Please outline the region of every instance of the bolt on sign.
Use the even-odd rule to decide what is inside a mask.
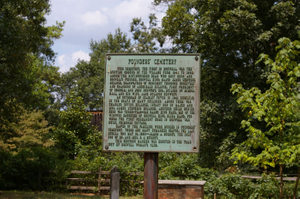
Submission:
[[[104,109],[103,132],[103,151],[133,151],[156,152],[199,152],[199,124],[200,80],[200,54],[106,54],[105,75]]]

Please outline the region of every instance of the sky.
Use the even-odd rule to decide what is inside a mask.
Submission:
[[[154,0],[50,0],[51,8],[51,13],[47,17],[47,25],[55,25],[56,21],[61,22],[65,21],[65,24],[62,38],[54,41],[53,49],[57,54],[55,62],[55,66],[60,67],[59,71],[63,73],[67,71],[72,67],[74,67],[79,59],[88,61],[90,52],[89,45],[91,40],[99,41],[106,38],[107,34],[111,33],[113,34],[118,27],[131,38],[133,37],[129,31],[131,22],[134,17],[142,18],[143,22],[148,22],[148,17],[150,13],[155,13],[160,21],[164,14],[163,12],[156,12],[151,4]]]

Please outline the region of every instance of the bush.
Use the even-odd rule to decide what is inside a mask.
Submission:
[[[37,147],[39,148],[33,148],[30,150],[23,150],[16,154],[6,151],[0,151],[0,190],[11,190],[13,189],[18,190],[37,190],[44,187],[39,187],[39,172],[50,170],[54,166],[55,154],[48,150],[44,149]]]
[[[165,153],[163,153],[159,155],[160,160],[158,161],[162,163],[162,160],[168,160],[168,163],[163,164],[164,168],[160,166],[159,179],[178,180],[208,180],[212,178],[216,178],[218,174],[218,172],[214,170],[210,169],[202,168],[198,165],[198,155],[196,154],[188,154],[182,153],[184,154],[169,153],[171,154]]]
[[[248,179],[242,178],[241,175],[229,173],[222,176],[212,181],[208,181],[206,185],[206,192],[208,196],[212,196],[215,193],[219,195],[222,195],[231,198],[237,197],[238,198],[249,198],[249,195],[253,192],[254,188],[254,183],[252,182]]]

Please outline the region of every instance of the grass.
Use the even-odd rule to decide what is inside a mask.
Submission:
[[[0,198],[3,199],[107,199],[110,197],[108,196],[102,196],[91,194],[73,194],[53,193],[46,193],[48,192],[40,193],[31,192],[15,191],[2,191],[4,192],[0,193]],[[120,196],[120,199],[140,199],[143,197],[141,196],[134,196],[132,197]]]

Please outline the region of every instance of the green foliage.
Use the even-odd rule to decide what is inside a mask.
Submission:
[[[50,13],[50,5],[48,0],[35,1],[31,0],[26,0],[14,1],[4,0],[0,2],[0,83],[0,132],[2,133],[4,128],[12,122],[17,122],[17,119],[21,113],[18,109],[21,106],[28,110],[36,109],[43,110],[49,106],[54,99],[50,94],[56,81],[59,76],[57,67],[53,67],[50,62],[54,60],[54,53],[51,48],[54,39],[60,39],[63,23],[58,23],[54,26],[46,27],[44,25],[46,21],[45,14]]]
[[[130,30],[133,35],[133,39],[137,42],[133,45],[133,48],[134,52],[139,53],[159,53],[159,48],[155,45],[157,41],[162,48],[166,38],[165,37],[162,33],[161,28],[157,28],[157,18],[154,14],[150,14],[149,17],[149,24],[148,28],[142,20],[141,22],[141,18],[133,18],[132,22],[131,23],[131,28]]]
[[[49,147],[54,144],[50,137],[49,132],[52,127],[48,126],[48,122],[45,119],[42,111],[33,111],[31,112],[23,110],[23,114],[18,117],[18,123],[11,123],[7,126],[5,126],[5,130],[0,137],[1,138],[0,145],[0,149],[5,150],[9,150],[17,153],[25,149],[30,149],[34,147]]]
[[[206,181],[205,188],[205,195],[209,198],[213,198],[214,194],[225,197],[230,198],[267,198],[274,197],[278,194],[279,186],[279,182],[274,176],[270,175],[262,175],[262,178],[254,181],[250,179],[243,178],[240,174],[237,174],[235,170],[231,170],[231,173],[226,173],[222,175],[217,171],[215,170],[204,168],[199,167],[199,162],[198,158],[196,154],[188,154],[166,153],[160,153],[159,156],[160,168],[159,175],[159,179],[178,180],[202,180]],[[293,195],[293,188],[289,185],[292,184],[287,182],[286,195],[291,196]]]
[[[29,100],[28,98],[26,104],[29,109],[37,109],[44,110],[48,108],[55,101],[55,97],[52,92],[56,92],[55,87],[58,83],[60,79],[60,76],[58,70],[60,68],[50,65],[46,64],[42,59],[37,58],[33,56],[31,56],[32,62],[30,66],[30,72],[27,76],[27,80],[26,81],[30,82],[31,88],[30,93],[31,91],[30,98]]]
[[[235,142],[234,141],[237,135],[236,136],[236,132],[232,132],[234,133],[230,133],[228,137],[224,139],[223,138],[222,144],[219,149],[220,149],[220,154],[217,158],[218,163],[224,168],[227,168],[231,166],[233,162],[230,159],[230,158],[232,154],[230,153],[230,149],[234,146]],[[224,170],[223,168],[222,170]]]
[[[54,165],[56,157],[56,154],[47,149],[40,147],[34,147],[29,150],[25,149],[16,154],[11,153],[7,151],[0,151],[0,189],[3,190],[38,190],[39,187],[38,182],[39,171],[46,171],[52,169]],[[50,187],[44,187],[46,189]]]
[[[59,118],[60,116],[61,124],[60,129],[62,129],[66,131],[74,132],[75,136],[79,138],[81,140],[85,142],[87,137],[90,133],[91,132],[87,131],[90,127],[90,120],[92,116],[92,115],[85,110],[86,108],[81,97],[76,97],[72,92],[70,97],[66,99],[67,107],[65,111],[60,111]]]
[[[47,109],[54,100],[52,93],[59,78],[58,68],[51,65],[55,55],[51,48],[54,40],[60,38],[64,23],[58,23],[54,26],[48,27],[44,26],[46,20],[45,15],[50,12],[50,5],[48,0],[32,1],[34,0],[21,0],[15,1],[3,0],[0,4],[0,97],[0,178],[0,189],[29,189],[34,190],[38,189],[38,180],[39,170],[49,170],[54,163],[56,158],[55,154],[49,150],[53,144],[50,134],[52,127],[47,121],[44,116],[44,110]]]
[[[117,153],[112,153],[108,159],[107,165],[109,171],[115,165],[118,169],[120,173],[121,179],[124,180],[120,185],[120,194],[123,195],[135,195],[138,193],[142,194],[142,188],[141,190],[142,185],[139,182],[143,180],[143,176],[139,176],[129,175],[131,171],[132,172],[142,172],[144,167],[143,157],[143,153],[123,152],[115,152]],[[131,188],[137,188],[141,189],[138,191],[129,189]]]
[[[216,147],[220,143],[220,139],[224,139],[225,138],[220,138],[220,135],[219,135],[214,132],[218,132],[222,124],[220,122],[216,123],[218,117],[221,121],[222,114],[220,108],[220,107],[216,102],[209,100],[202,100],[200,103],[200,133],[201,131],[200,138],[200,148],[199,157],[201,161],[201,166],[204,167],[211,167],[216,165],[215,161],[214,157],[217,150]]]
[[[276,197],[281,183],[272,176],[265,176],[256,182],[241,177],[229,158],[233,155],[239,163],[243,160],[258,166],[272,166],[299,167],[300,142],[299,127],[299,87],[297,82],[300,75],[298,61],[300,42],[283,39],[279,40],[279,52],[276,57],[275,46],[279,37],[286,36],[295,39],[300,28],[299,20],[300,10],[298,1],[253,1],[235,0],[231,1],[213,0],[206,1],[202,0],[193,1],[189,0],[154,0],[154,6],[166,5],[168,8],[160,29],[155,14],[149,15],[149,23],[145,23],[139,18],[134,18],[130,26],[135,44],[119,29],[102,40],[90,42],[90,61],[79,60],[76,66],[61,76],[58,72],[58,68],[51,65],[55,54],[51,49],[54,39],[60,38],[64,22],[51,27],[45,27],[45,14],[50,12],[49,0],[35,1],[11,1],[5,0],[0,2],[0,164],[0,189],[27,189],[36,190],[38,186],[38,171],[56,170],[56,173],[47,175],[55,178],[46,182],[55,190],[65,190],[65,181],[71,170],[99,171],[99,167],[107,171],[116,165],[122,175],[121,194],[128,195],[139,193],[128,188],[141,188],[139,181],[143,180],[142,176],[129,176],[130,172],[143,172],[143,154],[119,152],[113,153],[104,153],[101,146],[102,134],[90,125],[90,115],[87,110],[101,110],[103,101],[105,53],[152,53],[165,52],[202,53],[201,96],[201,144],[200,154],[159,153],[159,179],[198,180],[206,180],[205,191],[207,196],[212,197],[214,193],[231,198],[265,198]],[[231,91],[239,93],[240,106],[247,112],[243,116],[229,90],[232,83],[237,83]],[[292,183],[285,183],[285,189],[281,195],[293,196]],[[234,173],[221,175],[218,171],[206,168],[213,166],[223,171],[227,168]],[[235,129],[243,118],[242,127],[246,128],[248,134],[242,133],[243,129]],[[255,66],[255,60],[262,51],[269,54],[260,56],[260,61]],[[58,103],[54,103],[53,91],[59,95]],[[163,48],[170,43],[171,47]],[[230,150],[240,142],[234,150]],[[47,122],[43,115],[47,115]]]
[[[110,171],[114,165],[116,166],[121,175],[120,194],[123,195],[135,195],[142,192],[141,191],[142,186],[139,182],[143,180],[143,175],[130,175],[131,172],[143,172],[143,153],[121,152],[116,152],[112,153],[102,152],[96,149],[92,151],[86,150],[86,147],[91,147],[87,145],[86,146],[82,146],[81,150],[77,153],[76,159],[68,162],[71,166],[67,168],[61,170],[60,175],[62,175],[66,178],[69,173],[67,172],[73,170],[78,170],[93,171],[98,172],[100,167],[102,171]],[[96,180],[97,176],[95,175],[91,176],[88,177]],[[61,176],[61,181],[65,180]],[[139,190],[130,189],[132,188],[139,189]],[[105,178],[105,176],[102,177]]]
[[[261,179],[258,180],[254,190],[251,190],[254,192],[251,194],[251,198],[255,198],[264,197],[268,198],[274,196],[278,195],[278,192],[279,182],[274,176],[270,175],[266,175],[264,174]],[[293,194],[289,194],[290,197]]]
[[[163,164],[160,166],[159,179],[178,180],[207,180],[213,177],[216,177],[217,173],[216,171],[208,169],[202,168],[198,166],[199,162],[198,155],[196,154],[188,154],[182,153],[184,154],[170,153],[163,153],[159,154],[159,162]]]
[[[170,38],[173,44],[169,51],[186,53],[191,52],[201,53],[201,57],[203,61],[201,67],[201,115],[201,128],[201,132],[204,137],[201,141],[201,150],[205,152],[200,156],[203,160],[204,166],[208,165],[211,167],[217,164],[215,157],[220,153],[220,148],[223,139],[227,137],[232,132],[236,132],[237,136],[234,142],[241,142],[247,138],[241,129],[236,129],[240,122],[245,117],[240,112],[234,98],[230,92],[231,85],[234,83],[242,84],[245,88],[250,88],[254,86],[264,90],[266,86],[264,79],[261,79],[261,75],[264,71],[265,67],[263,63],[255,64],[255,61],[262,52],[269,54],[272,59],[276,54],[275,47],[279,38],[283,37],[288,37],[293,40],[298,38],[298,32],[300,29],[300,22],[298,21],[300,14],[299,1],[278,1],[274,0],[262,1],[256,0],[252,1],[236,0],[229,1],[217,0],[199,0],[195,1],[187,0],[156,0],[152,2],[157,6],[166,5],[168,9],[162,23],[162,33],[166,38]]]
[[[4,74],[4,78],[0,80],[1,82],[3,79],[3,88],[1,85],[0,92],[3,96],[0,100],[0,120],[1,122],[0,127],[0,131],[3,131],[4,125],[9,125],[9,123],[14,122],[16,123],[18,118],[22,113],[23,110],[31,110],[35,109],[44,110],[50,106],[50,104],[54,102],[54,95],[51,93],[55,91],[55,86],[58,82],[59,78],[58,68],[50,65],[45,64],[43,60],[32,55],[28,56],[28,64],[25,69],[21,71],[23,77],[18,76],[18,72],[14,71],[14,77],[10,77],[10,75]],[[16,74],[17,81],[14,79]],[[18,88],[14,88],[15,85]]]
[[[133,172],[138,172],[143,171],[144,162],[143,161],[143,153],[124,152],[115,152],[110,155],[108,165],[106,165],[110,168],[114,167],[112,166],[117,166],[122,175],[122,173]]]
[[[283,38],[278,41],[280,46],[276,47],[279,51],[274,61],[268,57],[268,55],[262,54],[260,61],[264,60],[264,62],[271,70],[265,74],[267,77],[267,83],[270,84],[270,88],[264,92],[255,87],[248,90],[244,89],[242,85],[236,84],[232,85],[232,92],[238,94],[237,101],[243,110],[248,112],[247,119],[241,122],[242,127],[248,132],[248,138],[234,149],[232,157],[252,164],[261,166],[265,168],[270,167],[280,166],[280,175],[282,178],[282,166],[295,166],[299,167],[300,137],[299,129],[300,125],[298,116],[299,114],[298,108],[300,104],[300,100],[298,92],[298,84],[297,80],[300,76],[300,65],[297,56],[299,55],[300,41],[291,42],[288,38]],[[266,128],[260,128],[260,126],[256,126],[254,121],[260,121]]]
[[[248,161],[255,165],[270,166],[275,166],[275,164],[293,165],[298,164],[300,146],[299,139],[299,124],[297,116],[299,114],[297,108],[299,105],[298,89],[297,79],[300,75],[298,72],[300,65],[295,61],[295,56],[299,54],[298,47],[300,47],[298,41],[292,42],[288,39],[284,38],[279,41],[279,51],[274,62],[265,55],[261,55],[261,60],[264,59],[266,64],[270,67],[270,71],[267,75],[268,79],[267,83],[270,84],[270,88],[263,93],[257,88],[253,88],[249,90],[245,90],[241,85],[235,84],[232,88],[233,93],[238,93],[238,102],[244,111],[248,111],[248,119],[242,121],[242,127],[246,129],[249,134],[248,139],[242,144],[244,151],[239,147],[236,148],[233,156],[241,160]],[[257,120],[265,123],[267,129],[259,129],[252,125],[252,120]],[[261,153],[257,155],[247,150],[251,147],[263,149]]]
[[[247,198],[251,199],[266,198],[278,198],[279,185],[279,181],[272,175],[262,175],[260,179],[252,180],[244,178],[240,175],[233,173],[228,173],[217,178],[213,178],[207,181],[205,185],[205,195],[209,198],[213,198],[215,193],[217,196],[217,198],[235,198],[240,199]],[[293,183],[286,183],[285,187],[285,191],[283,195],[287,198],[291,198],[293,195]],[[299,193],[298,196],[299,198]]]
[[[40,52],[42,45],[45,45],[46,41],[47,32],[48,32],[47,28],[43,26],[46,20],[44,16],[45,14],[50,12],[50,5],[48,0],[35,1],[31,0],[27,1],[15,1],[3,0],[0,5],[1,11],[0,9],[1,17],[0,21],[1,31],[1,63],[7,63],[13,65],[18,64],[22,65],[26,59],[27,53],[34,52]],[[51,58],[54,56],[54,52],[50,51],[46,54]]]
[[[102,135],[97,132],[96,133],[96,129],[90,125],[90,120],[92,115],[86,111],[86,106],[85,106],[81,97],[75,97],[74,94],[66,99],[67,106],[65,111],[60,111],[59,114],[60,123],[58,127],[54,130],[54,135],[56,146],[60,151],[62,157],[67,157],[73,159],[76,155],[81,150],[83,145],[91,144],[91,146],[96,144],[98,151],[101,140],[97,140],[94,138],[98,138]],[[94,144],[89,142],[94,141]]]
[[[254,190],[254,183],[247,179],[242,178],[240,175],[234,174],[226,174],[209,182],[205,185],[206,189],[206,194],[208,191],[207,195],[211,197],[215,192],[215,194],[225,196],[231,198],[251,198],[249,197]]]

